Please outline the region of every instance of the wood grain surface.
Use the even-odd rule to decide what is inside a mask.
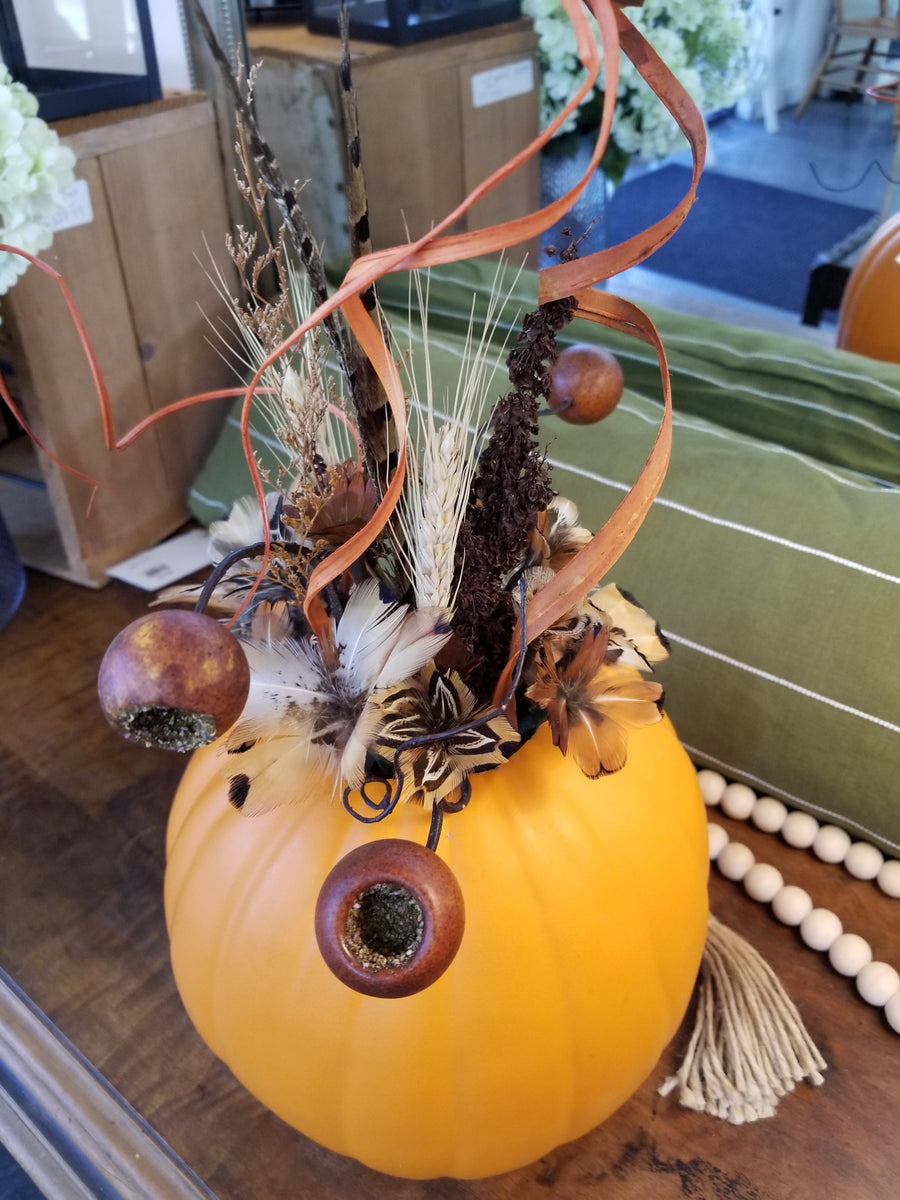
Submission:
[[[687,1035],[684,1027],[647,1083],[606,1125],[517,1172],[487,1180],[413,1182],[387,1178],[318,1147],[268,1113],[239,1085],[196,1036],[179,1002],[169,967],[162,906],[163,847],[168,805],[185,762],[177,756],[133,748],[108,730],[95,701],[96,670],[105,647],[118,630],[146,608],[147,596],[116,582],[98,593],[32,573],[23,606],[0,636],[0,964],[222,1200],[535,1200],[550,1197],[580,1200],[883,1200],[897,1194],[900,1164],[900,1039],[829,965],[732,883],[712,874],[712,910],[762,951],[790,990],[829,1065],[824,1087],[801,1086],[782,1101],[777,1117],[739,1128],[679,1108],[674,1097],[660,1098],[655,1089],[672,1068]],[[840,915],[845,928],[867,937],[877,957],[900,966],[900,902],[773,837],[726,821],[728,832]]]

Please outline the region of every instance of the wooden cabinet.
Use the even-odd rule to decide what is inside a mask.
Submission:
[[[523,20],[403,48],[365,43],[353,45],[352,71],[357,98],[371,233],[375,249],[383,249],[422,234],[454,208],[477,184],[536,136],[539,126],[538,70],[535,55],[536,40],[530,22]],[[300,201],[326,256],[348,253],[349,239],[344,197],[346,152],[339,79],[340,47],[337,39],[311,34],[300,26],[260,26],[247,31],[251,62],[262,62],[255,89],[258,120],[287,177],[304,183]],[[539,167],[532,159],[469,212],[460,228],[470,230],[525,214],[539,206]]]
[[[194,393],[236,383],[232,366],[225,364],[212,323],[227,318],[227,308],[208,277],[213,261],[233,280],[224,242],[228,225],[223,171],[211,104],[204,96],[190,94],[143,106],[60,123],[54,126],[76,155],[83,222],[59,231],[45,259],[61,273],[79,308],[108,388],[118,436],[155,410]],[[106,451],[94,385],[76,332],[56,285],[33,267],[3,299],[0,354],[7,363],[8,385],[44,444],[58,460],[100,482],[97,491],[18,438],[0,447],[0,506],[25,563],[94,587],[106,582],[106,567],[157,542],[186,520],[188,488],[224,418],[222,403],[206,405],[160,423],[122,454]]]

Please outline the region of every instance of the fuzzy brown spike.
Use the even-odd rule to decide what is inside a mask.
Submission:
[[[550,474],[537,440],[539,401],[549,393],[549,368],[558,356],[556,334],[574,317],[575,301],[570,297],[544,304],[524,318],[522,330],[507,362],[512,390],[498,403],[492,418],[489,439],[481,452],[458,545],[457,562],[461,577],[454,619],[455,631],[469,652],[474,668],[468,680],[478,694],[489,694],[506,658],[515,615],[509,593],[500,590],[501,579],[519,563],[538,514],[551,500]]]

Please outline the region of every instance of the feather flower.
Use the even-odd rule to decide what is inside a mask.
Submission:
[[[401,800],[433,806],[459,789],[467,775],[495,767],[507,759],[519,741],[518,735],[506,718],[492,710],[477,711],[475,697],[456,672],[431,668],[424,677],[388,691],[380,697],[381,717],[375,750],[388,760],[395,757],[402,776]]]
[[[588,777],[593,778],[620,770],[626,762],[628,730],[652,724],[660,720],[663,690],[660,684],[645,681],[627,667],[605,661],[610,640],[606,629],[596,626],[587,632],[575,654],[563,665],[544,655],[539,658],[536,681],[527,689],[527,697],[546,710],[554,742],[565,756],[569,753]]]
[[[275,767],[273,750],[278,742],[278,754],[326,769],[352,785],[362,782],[366,755],[379,723],[379,706],[371,700],[374,691],[395,685],[417,673],[439,650],[450,636],[443,610],[415,610],[384,597],[375,581],[365,581],[354,589],[334,630],[334,661],[326,661],[320,646],[312,639],[279,638],[241,639],[251,668],[250,695],[241,716],[229,735],[227,749],[233,802],[246,813],[262,812],[281,804],[286,793],[282,786],[291,777]],[[237,784],[232,769],[239,766]]]
[[[610,648],[606,656],[609,660],[639,670],[652,669],[652,664],[666,659],[669,654],[669,647],[656,620],[641,607],[630,594],[612,583],[593,589],[586,601],[594,609],[594,617],[609,629]]]
[[[561,568],[591,540],[591,532],[578,524],[578,510],[574,503],[561,496],[555,496],[538,516],[535,526],[529,536],[529,542],[525,555],[525,567],[547,567],[555,572]]]

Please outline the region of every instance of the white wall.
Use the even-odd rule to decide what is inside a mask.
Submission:
[[[192,83],[183,31],[179,0],[149,0],[150,13],[155,47],[163,90],[188,90]]]
[[[778,11],[775,20],[775,52],[774,69],[777,105],[779,109],[796,105],[803,95],[824,51],[832,5],[822,0],[781,0],[775,7]]]

